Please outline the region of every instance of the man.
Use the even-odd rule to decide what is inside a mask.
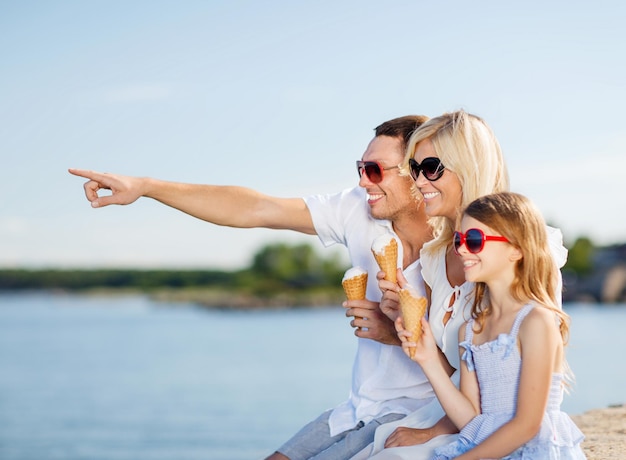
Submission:
[[[86,196],[94,208],[115,204],[127,205],[142,197],[148,197],[213,224],[242,228],[260,227],[278,229],[287,229],[318,236],[326,247],[339,242],[346,246],[353,266],[363,267],[372,275],[380,271],[370,250],[373,239],[389,232],[399,240],[399,259],[406,278],[415,287],[423,291],[419,262],[419,252],[425,242],[431,239],[431,231],[421,204],[411,192],[413,182],[410,176],[400,174],[398,166],[402,161],[410,134],[428,118],[421,116],[405,116],[385,122],[375,129],[375,135],[357,165],[360,177],[359,186],[333,195],[314,195],[303,199],[271,197],[245,187],[184,184],[146,178],[131,177],[71,169],[69,173],[89,179],[84,186]],[[397,420],[427,404],[434,398],[434,393],[420,367],[407,358],[400,347],[393,323],[382,311],[378,302],[381,296],[375,276],[369,276],[367,298],[376,300],[351,300],[344,303],[358,342],[353,371],[351,392],[348,400],[311,422],[268,458],[268,460],[328,459],[349,458],[373,441],[375,429],[381,424]],[[112,190],[111,196],[97,196],[100,189]]]

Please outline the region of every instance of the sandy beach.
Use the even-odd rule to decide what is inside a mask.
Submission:
[[[592,410],[579,415],[572,416],[572,418],[577,425],[586,436],[585,440],[582,445],[588,460],[621,459],[626,458],[626,405],[614,406],[603,409]]]

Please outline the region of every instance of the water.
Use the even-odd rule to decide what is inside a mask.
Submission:
[[[179,305],[155,304],[142,297],[95,298],[91,297],[35,294],[0,296],[0,459],[217,459],[221,460],[264,458],[310,419],[347,398],[355,339],[341,308],[247,312],[211,311]],[[573,318],[572,337],[567,357],[578,379],[571,395],[566,397],[563,408],[572,414],[625,401],[623,386],[626,379],[614,351],[626,348],[626,334],[622,333],[626,308],[595,308],[571,306],[567,309]]]

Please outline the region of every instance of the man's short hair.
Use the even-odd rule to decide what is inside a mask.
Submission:
[[[381,124],[375,128],[375,136],[387,136],[401,139],[402,143],[402,151],[406,150],[408,141],[412,133],[420,126],[428,120],[428,117],[421,115],[407,115],[389,120]]]

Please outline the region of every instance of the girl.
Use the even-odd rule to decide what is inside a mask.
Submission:
[[[557,271],[550,251],[545,224],[540,214],[528,199],[518,194],[499,193],[478,198],[465,209],[461,222],[461,232],[454,232],[453,245],[462,261],[465,278],[475,284],[471,308],[471,318],[459,331],[459,347],[461,359],[460,391],[451,381],[442,362],[428,321],[422,321],[424,333],[418,344],[410,342],[410,333],[403,331],[400,318],[397,323],[405,352],[416,346],[414,358],[423,368],[449,418],[461,431],[456,441],[434,450],[436,460],[500,458],[513,459],[585,459],[580,444],[584,436],[566,414],[560,411],[566,368],[564,349],[568,332],[568,316],[559,308],[556,296]]]

